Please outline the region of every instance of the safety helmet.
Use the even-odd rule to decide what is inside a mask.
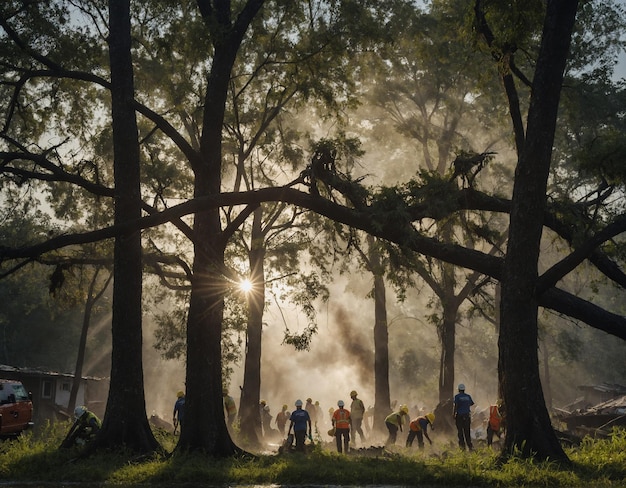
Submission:
[[[428,413],[426,416],[427,420],[428,419],[431,424],[435,421],[435,417],[434,413]]]
[[[350,392],[350,396],[353,397],[357,396],[357,391],[353,390]]]
[[[266,401],[262,399],[260,402],[261,405],[266,405],[267,402]]]
[[[339,400],[337,403],[337,404],[339,407],[343,407],[345,405],[343,400]]]
[[[182,391],[178,391],[177,394],[177,398],[182,398],[184,396],[184,392]]]
[[[462,383],[458,385],[458,390],[461,391],[465,391],[465,385]]]
[[[302,400],[298,399],[297,401],[296,399],[295,406],[297,407],[301,407],[303,404]]]
[[[400,412],[407,414],[409,410],[407,405],[401,405],[400,410]]]
[[[288,406],[287,404],[283,404],[282,409],[283,411],[287,410]]]
[[[88,409],[84,406],[77,406],[74,411],[75,418],[77,419],[81,417],[87,410]]]

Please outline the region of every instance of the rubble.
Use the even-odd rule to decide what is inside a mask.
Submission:
[[[626,427],[626,395],[619,396],[590,407],[575,410],[571,412],[560,410],[558,414],[559,420],[566,424],[568,432],[577,436],[582,437],[589,435],[593,437],[604,437],[608,436],[613,427]]]

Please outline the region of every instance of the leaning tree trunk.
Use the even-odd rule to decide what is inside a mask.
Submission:
[[[249,259],[252,287],[248,296],[248,317],[246,350],[243,385],[240,404],[240,415],[241,439],[256,447],[260,441],[260,430],[261,422],[259,406],[260,399],[261,377],[262,324],[265,296],[265,280],[264,269],[265,247],[261,228],[262,220],[262,207],[259,207],[254,213]]]
[[[102,428],[91,446],[91,450],[103,447],[131,449],[143,453],[155,451],[160,447],[153,435],[147,419],[144,394],[142,352],[142,257],[141,232],[137,230],[116,237],[114,247],[114,270],[112,328],[112,362],[109,394]],[[134,93],[130,29],[130,0],[109,0],[110,25],[109,42],[110,51],[115,193],[115,225],[141,218],[140,159],[136,115],[133,107]]]
[[[509,240],[503,273],[501,305],[501,323],[499,339],[499,379],[507,416],[507,429],[504,452],[510,454],[517,450],[524,455],[559,461],[568,460],[553,430],[545,404],[539,375],[538,352],[538,300],[535,294],[538,274],[538,261],[549,170],[561,87],[578,2],[571,0],[549,0],[548,4],[542,40],[533,83],[533,88],[527,121],[527,132],[516,170],[511,212]]]
[[[100,268],[96,268],[88,289],[87,297],[83,314],[83,320],[74,375],[68,406],[68,412],[71,416],[75,408],[79,389],[82,381],[83,369],[86,347],[87,337],[90,324],[92,311],[95,304],[104,293],[112,278],[111,273],[99,292],[94,297],[94,289],[97,283]]]

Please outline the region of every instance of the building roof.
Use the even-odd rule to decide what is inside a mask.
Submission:
[[[28,367],[18,367],[0,364],[0,376],[4,373],[10,373],[30,377],[52,377],[72,379],[74,378],[74,373],[63,373],[46,370],[42,368]],[[107,378],[105,378],[90,376],[82,376],[83,380],[99,381]]]
[[[610,393],[616,396],[621,395],[626,395],[626,386],[617,384],[612,384],[603,382],[599,384],[593,385],[581,385],[577,387],[580,390],[591,390],[606,393]]]

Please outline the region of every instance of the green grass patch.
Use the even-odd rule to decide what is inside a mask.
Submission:
[[[69,424],[47,424],[35,432],[27,432],[18,438],[0,442],[0,478],[5,486],[44,483],[77,483],[102,486],[179,485],[326,485],[479,486],[502,487],[626,487],[626,430],[616,430],[609,438],[600,440],[586,439],[580,446],[566,450],[573,464],[565,469],[553,463],[513,457],[503,464],[494,452],[488,449],[478,449],[471,453],[461,452],[451,444],[435,454],[430,451],[409,450],[399,447],[393,452],[383,451],[338,455],[330,446],[325,448],[319,445],[309,454],[262,455],[217,459],[198,454],[134,458],[131,452],[105,452],[83,459],[78,457],[79,451],[58,449]],[[165,449],[172,451],[177,438],[158,430],[155,434]]]

